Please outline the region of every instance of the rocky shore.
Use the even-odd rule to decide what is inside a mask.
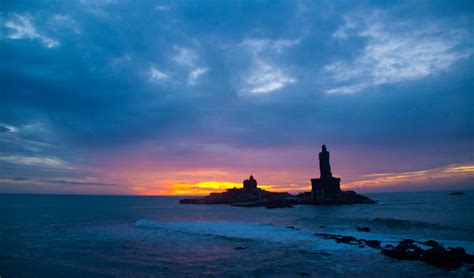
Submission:
[[[285,192],[281,193],[275,193],[259,189],[252,191],[247,191],[243,189],[232,189],[222,193],[213,193],[207,196],[199,198],[191,198],[179,200],[181,204],[227,204],[240,207],[265,207],[270,209],[273,208],[290,208],[296,205],[324,205],[322,206],[337,205],[366,204],[374,204],[376,202],[368,197],[358,194],[353,191],[340,191],[339,193],[327,196],[328,197],[314,199],[311,194],[306,193],[302,193],[298,195],[293,195]]]
[[[446,248],[440,245],[437,241],[433,240],[418,242],[412,239],[405,239],[398,242],[398,245],[394,246],[389,244],[381,246],[381,240],[376,240],[358,239],[352,236],[322,233],[316,233],[315,236],[336,241],[337,243],[355,245],[361,248],[367,247],[379,250],[381,254],[396,259],[402,260],[419,261],[440,267],[456,269],[468,264],[469,271],[474,270],[473,266],[474,262],[474,255],[466,253],[465,249],[461,247],[450,247]],[[371,229],[367,227],[364,227],[366,232]],[[360,227],[356,230],[360,231]]]
[[[362,204],[374,204],[377,202],[372,199],[366,196],[358,194],[354,191],[340,191],[340,192],[320,198],[313,199],[313,198],[302,195],[298,195],[298,204],[311,205],[339,205]]]
[[[240,188],[233,188],[221,193],[212,193],[207,196],[199,198],[189,198],[180,200],[180,204],[204,204],[208,205],[215,204],[226,204],[243,207],[263,207],[268,205],[270,206],[275,203],[279,203],[294,204],[288,200],[296,198],[294,196],[288,193],[278,193],[270,192],[262,189],[248,190]]]

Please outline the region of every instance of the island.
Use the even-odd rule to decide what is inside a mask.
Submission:
[[[330,154],[325,145],[323,145],[322,150],[319,154],[319,162],[320,178],[311,179],[311,184],[312,188],[311,192],[305,192],[295,195],[285,192],[272,192],[259,188],[257,181],[252,175],[247,179],[243,181],[243,188],[238,188],[234,187],[221,193],[211,193],[210,195],[200,198],[189,198],[180,200],[180,204],[228,204],[233,206],[248,207],[259,207],[276,208],[291,207],[294,205],[338,205],[361,204],[374,204],[376,202],[368,197],[358,194],[353,191],[342,191],[340,187],[340,178],[333,177],[330,164]]]

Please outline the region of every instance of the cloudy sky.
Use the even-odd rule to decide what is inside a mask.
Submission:
[[[331,154],[333,173],[342,179],[343,187],[366,191],[390,191],[474,188],[474,77],[474,8],[471,1],[416,1],[374,4],[363,1],[141,1],[112,0],[52,1],[7,1],[0,7],[0,192],[104,194],[202,194],[237,185],[252,172],[264,189],[297,192],[309,189],[309,179],[319,176],[317,156],[322,144],[326,144]]]

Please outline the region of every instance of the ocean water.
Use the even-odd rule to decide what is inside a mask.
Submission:
[[[317,277],[468,277],[474,275],[465,269],[447,270],[419,262],[401,261],[384,256],[377,250],[342,244],[317,237],[314,233],[332,233],[350,235],[360,238],[382,240],[384,244],[394,244],[399,240],[407,238],[418,240],[434,239],[446,246],[464,247],[469,253],[474,253],[474,191],[465,191],[465,196],[452,196],[445,192],[389,193],[366,194],[380,202],[375,205],[354,205],[325,207],[299,206],[289,209],[241,208],[224,205],[179,205],[179,197],[84,196],[0,194],[0,277],[7,277],[154,277],[299,277],[306,275]],[[356,232],[356,226],[369,226],[372,233]]]

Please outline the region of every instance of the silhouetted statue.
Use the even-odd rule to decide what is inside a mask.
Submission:
[[[330,163],[330,155],[325,145],[323,145],[322,150],[319,154],[320,179],[311,179],[312,186],[312,190],[313,198],[316,199],[327,198],[335,195],[341,192],[340,187],[340,178],[336,178],[332,176],[331,168]]]
[[[322,150],[319,154],[319,160],[320,174],[320,178],[323,179],[327,179],[332,177],[331,169],[330,164],[330,155],[325,145],[322,146]]]
[[[257,189],[257,182],[254,178],[252,174],[249,178],[243,181],[244,190],[248,191],[252,191]]]

